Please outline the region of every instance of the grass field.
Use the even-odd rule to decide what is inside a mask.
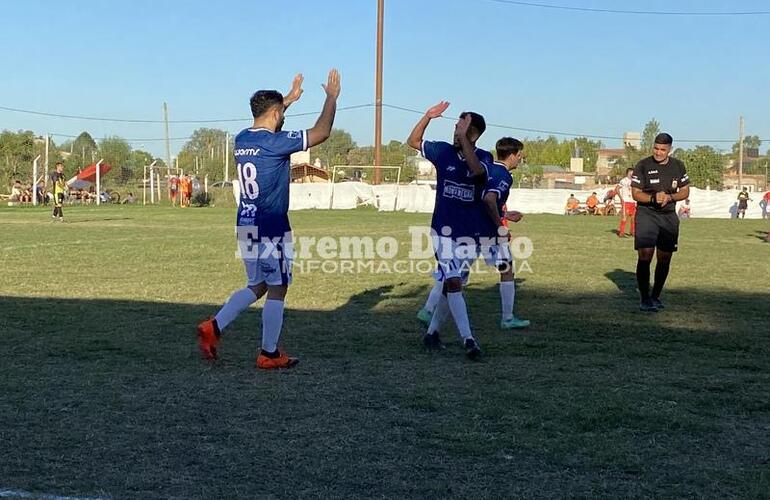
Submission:
[[[421,328],[414,316],[429,290],[429,277],[415,274],[297,274],[289,294],[282,343],[302,364],[287,372],[258,372],[253,366],[261,329],[259,307],[246,312],[225,334],[219,363],[209,364],[199,359],[194,336],[195,322],[211,314],[244,280],[241,263],[234,258],[233,210],[124,207],[65,208],[69,224],[53,224],[42,209],[0,209],[0,325],[0,488],[74,496],[121,498],[369,498],[652,497],[769,498],[770,477],[770,246],[760,240],[766,221],[686,220],[665,296],[666,312],[646,316],[636,310],[633,242],[613,236],[616,219],[527,215],[514,229],[534,242],[530,273],[518,275],[517,312],[534,325],[520,334],[499,331],[499,301],[494,274],[474,276],[467,292],[471,321],[486,355],[482,363],[467,362],[456,340],[442,353],[427,353],[420,346]],[[315,236],[391,235],[408,242],[407,226],[426,224],[428,215],[355,211],[292,213],[295,234]]]

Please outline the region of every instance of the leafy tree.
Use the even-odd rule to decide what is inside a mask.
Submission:
[[[756,135],[749,136],[744,136],[744,158],[745,160],[746,150],[749,149],[755,149],[759,150],[762,143],[761,139]],[[739,159],[740,141],[734,143],[732,147],[732,158],[737,161]]]
[[[320,158],[322,166],[326,168],[330,168],[336,165],[343,165],[347,164],[349,152],[357,147],[349,133],[341,129],[333,129],[328,139],[323,143],[315,147],[311,148],[310,153],[311,159]]]
[[[641,149],[645,154],[649,154],[652,150],[654,144],[654,140],[657,135],[661,132],[660,124],[657,120],[653,118],[646,124],[643,130],[641,140]]]
[[[519,187],[528,188],[535,188],[539,187],[541,180],[542,182],[544,172],[542,165],[523,164],[511,173],[512,175],[514,185]]]
[[[624,155],[618,159],[609,175],[616,181],[617,181],[624,177],[628,168],[634,168],[639,161],[650,155],[649,150],[637,149],[631,146],[626,146]]]
[[[712,188],[721,188],[723,181],[725,158],[720,153],[710,146],[697,146],[689,150],[677,149],[673,155],[684,162],[692,185],[699,188],[704,188],[708,186]]]
[[[90,134],[84,131],[73,141],[70,147],[72,153],[64,162],[66,171],[77,171],[90,164],[98,160],[97,156],[99,152],[96,142]]]
[[[130,166],[130,162],[132,149],[128,142],[124,139],[119,137],[113,136],[101,140],[99,144],[99,157],[104,160],[104,162],[116,167],[126,166]]]
[[[547,139],[524,140],[524,156],[528,165],[557,165],[566,168],[570,167],[570,160],[575,150],[579,150],[580,156],[585,160],[583,169],[587,172],[595,172],[598,151],[602,146],[601,141],[593,141],[587,138],[583,137],[559,141],[556,137],[550,135]]]
[[[222,180],[224,176],[225,160],[223,154],[227,132],[221,129],[199,128],[192,133],[191,137],[185,144],[178,155],[178,165],[182,170],[202,176],[208,175],[211,181]],[[234,176],[235,164],[231,156],[230,163],[230,174]],[[232,148],[232,138],[230,138],[229,149]],[[158,159],[157,166],[161,165],[162,161]],[[231,149],[227,150],[226,154],[231,154]]]
[[[32,131],[23,131],[13,132],[5,130],[0,135],[0,168],[4,185],[9,185],[13,179],[18,179],[25,183],[27,178],[31,182],[32,167],[32,163],[36,155],[35,146],[35,137]]]

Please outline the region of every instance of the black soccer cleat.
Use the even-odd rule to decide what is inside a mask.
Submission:
[[[424,346],[428,349],[437,350],[445,348],[441,341],[439,336],[439,332],[435,332],[432,334],[425,334],[422,340]]]
[[[639,307],[640,311],[645,312],[658,312],[658,308],[655,305],[651,299],[641,300]]]
[[[472,338],[467,338],[464,343],[465,353],[467,358],[473,360],[478,360],[481,356],[482,352],[476,340]]]
[[[665,309],[665,305],[663,304],[659,298],[652,298],[651,300],[653,305],[659,310]]]

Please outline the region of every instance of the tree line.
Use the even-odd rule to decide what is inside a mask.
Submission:
[[[68,175],[102,158],[114,168],[105,179],[105,183],[121,185],[142,181],[144,166],[155,160],[157,166],[165,167],[164,161],[141,149],[134,149],[128,141],[118,136],[107,137],[97,141],[85,130],[77,138],[58,144],[49,140],[49,170],[58,161],[63,161]],[[537,187],[543,175],[543,166],[550,165],[568,168],[572,157],[578,156],[584,159],[584,171],[588,173],[596,172],[598,151],[604,147],[603,142],[584,137],[560,140],[553,136],[524,140],[525,150],[523,164],[513,173],[514,183],[523,187]],[[200,128],[194,131],[178,153],[175,167],[202,177],[208,175],[211,182],[224,179],[225,163],[229,161],[231,179],[235,176],[235,163],[232,157],[232,139],[224,129]],[[14,132],[5,130],[0,133],[0,179],[7,187],[14,179],[31,180],[33,159],[41,154],[41,174],[46,141],[29,130]],[[710,146],[698,145],[688,148],[677,148],[673,154],[685,162],[694,186],[720,188],[726,165],[738,158],[738,142],[729,153],[719,151]],[[359,146],[348,131],[334,128],[328,140],[310,151],[310,164],[319,164],[325,170],[337,165],[358,166],[370,166],[374,164],[374,146]],[[632,167],[642,158],[650,154],[654,138],[661,130],[660,124],[653,118],[643,128],[640,148],[626,147],[624,154],[615,159],[611,176],[613,181],[623,176],[626,168]],[[382,165],[402,167],[401,178],[404,183],[417,178],[416,164],[413,159],[418,153],[399,141],[393,140],[382,146]],[[746,161],[744,173],[763,173],[767,157]],[[744,141],[745,151],[757,151],[762,144],[758,136],[747,136]],[[354,177],[372,175],[349,167],[344,175]],[[395,181],[395,172],[383,171],[384,181]]]

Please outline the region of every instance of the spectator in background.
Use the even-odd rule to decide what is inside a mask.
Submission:
[[[188,174],[185,175],[187,181],[186,186],[186,202],[188,207],[190,207],[193,193],[193,184],[191,176]]]
[[[10,199],[11,202],[20,202],[23,194],[23,186],[19,180],[15,180],[11,188]]]
[[[180,178],[179,183],[179,187],[181,194],[180,207],[189,207],[190,205],[191,191],[192,187],[189,175],[185,175]]]
[[[767,191],[760,202],[760,205],[762,209],[762,213],[763,219],[767,219],[768,217],[768,211],[770,204],[770,191]]]
[[[592,192],[592,194],[588,197],[586,201],[586,205],[588,213],[592,215],[596,215],[599,202],[596,192]]]
[[[752,201],[750,197],[746,187],[743,187],[742,191],[738,195],[737,200],[738,198],[738,210],[735,218],[741,218],[745,219],[745,213],[747,209],[748,205],[748,201]]]
[[[572,193],[567,201],[565,209],[565,215],[576,215],[580,213],[579,207],[580,203],[578,199]]]
[[[128,194],[124,201],[121,203],[126,204],[134,204],[136,201],[134,196],[132,192],[128,192]]]
[[[180,180],[175,174],[169,180],[169,195],[173,206],[175,207],[179,190],[179,186]]]
[[[48,199],[47,194],[45,189],[45,185],[44,181],[40,180],[37,183],[37,199],[38,203],[45,205],[49,204],[48,203]]]
[[[616,209],[614,202],[617,193],[614,188],[609,188],[606,192],[603,197],[602,202],[604,204],[603,215],[613,215],[617,214]]]
[[[25,186],[24,185],[20,199],[20,203],[28,204],[32,202],[32,187],[29,185]]]
[[[679,219],[689,219],[691,214],[690,211],[690,199],[686,199],[684,203],[680,207],[678,211],[678,215]]]

